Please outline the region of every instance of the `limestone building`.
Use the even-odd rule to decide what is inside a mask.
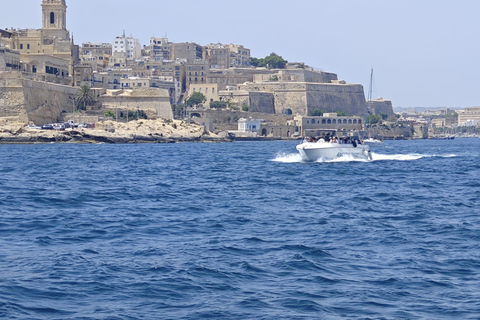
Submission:
[[[67,8],[65,0],[43,0],[41,5],[42,9],[42,29],[23,29],[3,30],[0,34],[0,42],[1,46],[13,51],[17,51],[20,56],[21,65],[19,69],[24,72],[39,76],[42,80],[59,82],[59,79],[68,79],[73,72],[73,66],[78,60],[78,46],[74,45],[69,33],[66,28],[66,14]]]
[[[458,115],[458,125],[462,126],[470,124],[480,121],[480,107],[467,107],[469,108],[465,108],[465,110],[461,112],[459,110]]]
[[[195,43],[185,43],[171,43],[171,60],[186,60],[189,64],[196,60],[200,60],[203,59],[203,47]]]
[[[241,45],[229,44],[227,45],[218,43],[216,44],[210,44],[205,47],[205,58],[209,63],[212,69],[227,69],[233,67],[245,67],[250,66],[250,49],[245,48]]]
[[[112,45],[109,43],[83,43],[80,50],[80,60],[83,65],[90,65],[94,71],[99,71],[104,69],[108,66],[110,57],[112,56]]]

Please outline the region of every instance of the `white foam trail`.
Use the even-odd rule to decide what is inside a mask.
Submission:
[[[417,154],[390,154],[392,155],[380,154],[372,153],[372,161],[383,161],[387,160],[400,161],[411,161],[420,159],[426,157],[425,155]]]
[[[363,162],[386,161],[413,161],[418,160],[424,158],[437,157],[441,157],[450,158],[458,156],[454,154],[442,155],[436,155],[414,154],[382,154],[372,153],[372,160],[354,158],[353,156],[349,155],[344,155],[340,157],[330,160],[320,159],[315,162],[318,163],[326,163],[349,162]],[[293,154],[282,153],[277,155],[272,161],[276,162],[287,163],[299,163],[306,162],[299,153]]]
[[[271,161],[286,163],[298,163],[303,162],[303,158],[302,157],[299,153],[292,154],[280,153],[282,154],[277,154],[276,158]]]

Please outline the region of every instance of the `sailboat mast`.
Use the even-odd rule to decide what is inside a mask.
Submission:
[[[372,100],[373,86],[373,68],[371,68],[370,82],[369,87],[368,101],[371,101]]]

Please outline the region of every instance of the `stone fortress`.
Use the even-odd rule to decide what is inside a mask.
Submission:
[[[222,101],[249,109],[249,114],[258,113],[276,115],[272,121],[286,123],[299,116],[307,117],[317,110],[327,113],[340,112],[363,119],[367,113],[383,113],[393,117],[393,109],[390,101],[381,99],[366,102],[363,85],[346,83],[333,73],[315,70],[302,63],[288,63],[284,69],[255,68],[249,65],[250,50],[240,45],[211,44],[204,47],[194,43],[170,43],[167,38],[152,38],[150,45],[139,48],[139,41],[124,35],[116,38],[113,43],[75,45],[74,41],[67,29],[66,13],[67,7],[65,0],[42,0],[42,28],[38,30],[28,29],[0,30],[0,116],[38,125],[65,120],[68,115],[74,114],[75,102],[80,86],[89,85],[97,103],[88,111],[99,116],[107,110],[142,110],[151,118],[173,119],[172,105],[183,102],[195,92],[201,92],[208,99],[199,110],[193,110],[198,115],[219,119],[209,107],[209,102]]]

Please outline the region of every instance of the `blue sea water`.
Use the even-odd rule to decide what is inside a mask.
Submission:
[[[0,319],[397,319],[480,319],[480,139],[389,141],[374,148],[373,161],[354,161],[347,158],[329,162],[304,163],[295,151],[296,142],[242,142],[215,144],[74,145],[66,144],[0,145]]]

